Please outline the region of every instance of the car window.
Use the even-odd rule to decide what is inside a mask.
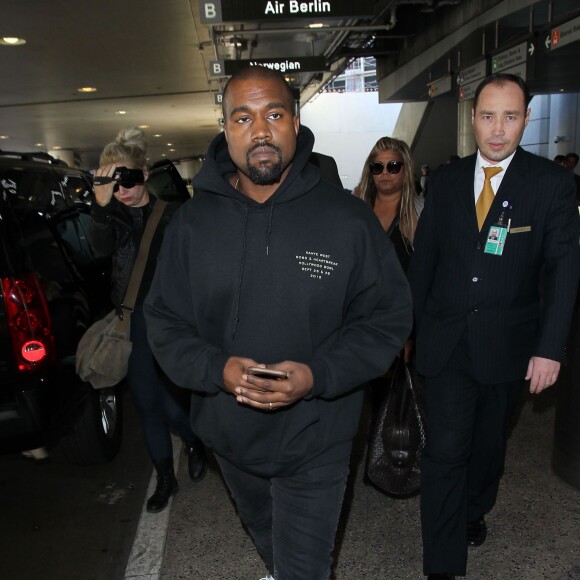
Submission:
[[[20,214],[31,211],[41,213],[50,213],[63,210],[68,206],[59,183],[54,174],[47,168],[28,168],[16,166],[2,171],[0,175],[0,187],[4,198],[8,199],[13,209]]]

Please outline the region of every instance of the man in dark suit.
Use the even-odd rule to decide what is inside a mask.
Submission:
[[[528,380],[531,393],[539,393],[557,381],[576,295],[580,265],[579,243],[580,229],[573,176],[565,169],[518,147],[530,116],[528,88],[519,77],[499,73],[484,79],[475,93],[472,120],[478,153],[441,168],[431,176],[428,198],[417,229],[409,274],[413,294],[417,328],[416,359],[418,371],[426,377],[425,387],[429,417],[429,431],[422,466],[421,505],[424,571],[430,578],[453,578],[466,573],[468,545],[477,546],[485,540],[487,531],[484,516],[493,508],[503,468],[507,426],[523,391],[524,382]],[[494,229],[502,243],[488,239]]]

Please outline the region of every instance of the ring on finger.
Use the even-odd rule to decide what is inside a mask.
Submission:
[[[272,402],[270,402],[269,405],[269,410],[272,411],[273,409]]]

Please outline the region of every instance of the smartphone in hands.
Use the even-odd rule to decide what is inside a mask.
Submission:
[[[277,380],[283,380],[288,378],[287,372],[283,371],[266,368],[256,367],[247,367],[247,374],[255,376],[261,378]]]

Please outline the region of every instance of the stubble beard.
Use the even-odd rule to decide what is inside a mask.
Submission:
[[[246,159],[247,175],[255,185],[272,185],[279,182],[283,173],[282,158],[282,152],[276,145],[267,145],[267,147],[271,147],[276,153],[276,162],[272,163],[268,162],[260,162],[256,165],[251,163],[251,153],[256,148],[265,146],[263,144],[259,144],[248,151],[246,155]]]

